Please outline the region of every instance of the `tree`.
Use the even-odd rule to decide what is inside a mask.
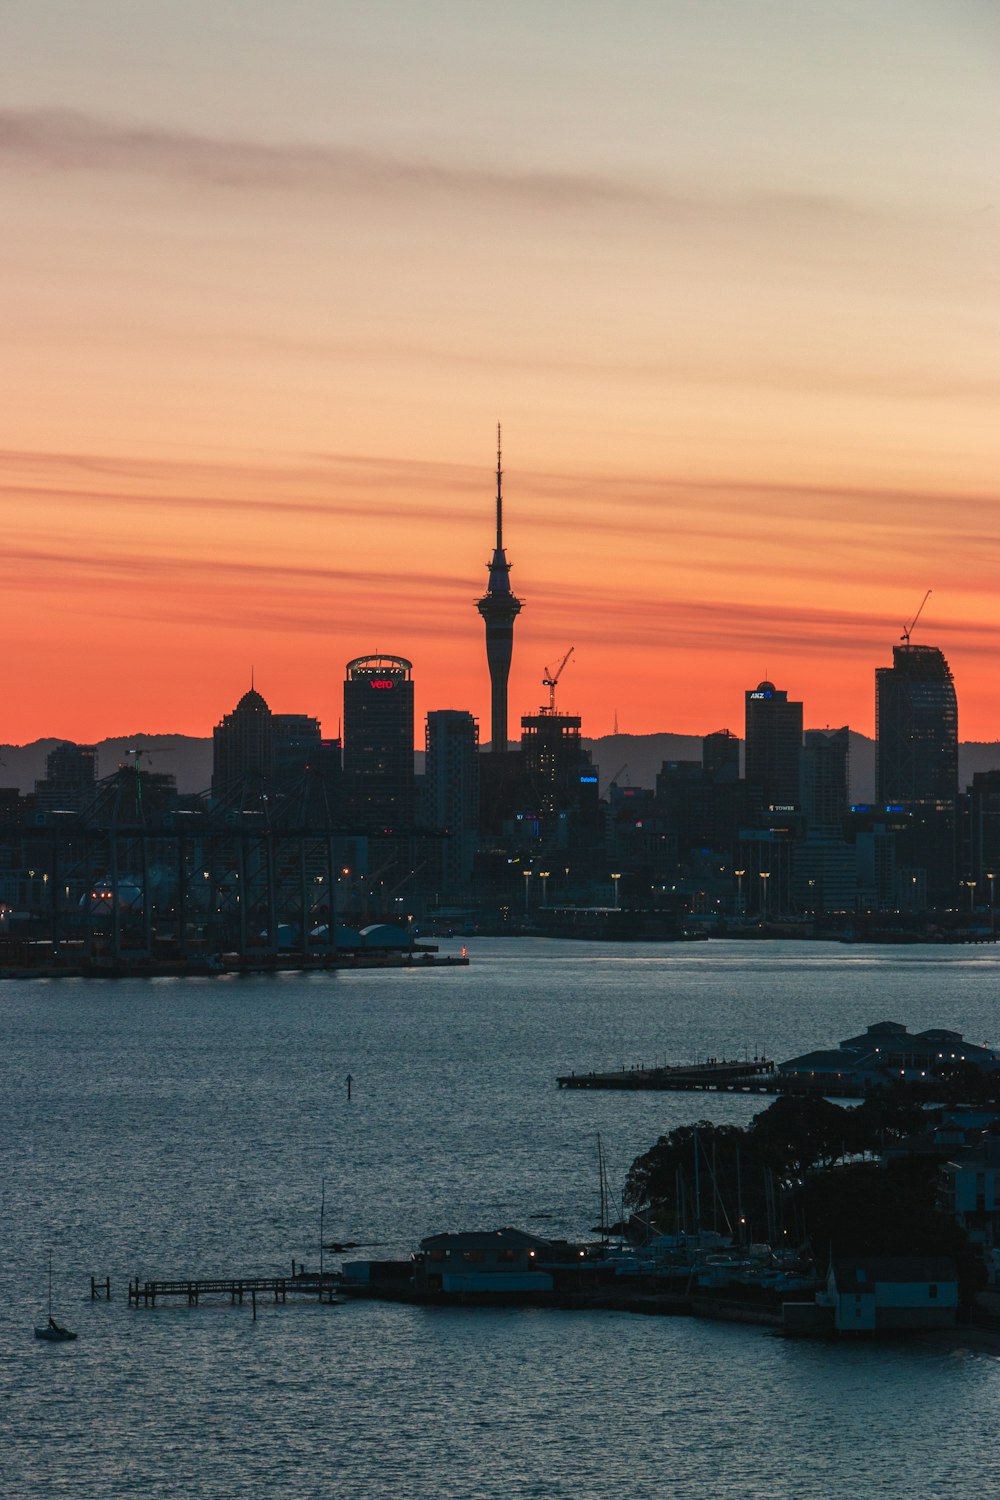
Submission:
[[[812,1167],[837,1161],[845,1154],[849,1133],[849,1111],[820,1097],[784,1095],[778,1097],[768,1108],[753,1119],[749,1134],[762,1159],[783,1179],[800,1178]]]

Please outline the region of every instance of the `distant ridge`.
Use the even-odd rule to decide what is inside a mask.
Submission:
[[[702,737],[662,732],[647,735],[613,734],[583,741],[599,767],[602,795],[618,772],[622,783],[653,789],[656,776],[665,760],[700,760]],[[212,764],[212,739],[181,735],[138,733],[101,740],[98,745],[98,776],[107,776],[126,761],[126,752],[141,745],[150,752],[149,770],[175,775],[180,792],[197,794],[210,788]],[[46,757],[64,739],[49,737],[24,746],[0,745],[0,787],[17,787],[22,794],[32,791],[36,780],[44,778]],[[874,801],[875,741],[851,730],[851,797],[854,802]],[[970,784],[973,774],[1000,768],[1000,742],[962,742],[959,747],[960,786]],[[417,770],[422,770],[423,754],[416,755]]]
[[[655,788],[655,779],[664,760],[700,760],[702,737],[663,732],[647,735],[614,734],[584,741],[600,770],[600,784],[603,795],[621,766],[627,766],[627,773],[622,773],[619,781],[651,789]],[[851,801],[857,803],[873,802],[875,794],[875,740],[855,731],[850,731],[850,753]],[[959,746],[959,779],[962,790],[971,783],[973,774],[1000,768],[1000,742],[962,742]]]
[[[127,752],[141,745],[150,755],[144,767],[155,773],[174,774],[179,791],[193,793],[206,791],[211,783],[212,760],[212,740],[182,735],[137,733],[127,736],[118,736],[100,741],[97,746],[97,775],[103,777],[113,773],[120,764],[127,763]],[[0,786],[18,788],[23,795],[34,790],[35,782],[45,777],[47,755],[58,745],[66,742],[66,738],[50,737],[22,746],[0,745]]]

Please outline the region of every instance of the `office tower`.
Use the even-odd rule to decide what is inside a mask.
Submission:
[[[97,752],[95,746],[64,742],[50,751],[46,758],[46,778],[35,783],[35,802],[39,808],[79,811],[93,799],[96,789]]]
[[[425,819],[431,829],[447,836],[441,841],[438,860],[439,894],[449,898],[467,896],[478,842],[479,816],[479,746],[478,725],[471,713],[454,710],[429,711],[426,721],[424,797]]]
[[[381,654],[358,658],[348,663],[344,691],[344,786],[349,821],[368,834],[408,833],[414,824],[415,798],[414,752],[414,691],[411,662],[402,657]]]
[[[807,827],[812,832],[842,836],[845,817],[849,809],[849,731],[846,726],[838,729],[812,729],[805,732],[802,754],[802,805]]]
[[[521,761],[524,788],[530,800],[530,810],[537,820],[540,834],[561,848],[569,843],[595,839],[599,831],[599,773],[581,742],[581,720],[579,716],[555,712],[551,708],[521,718]]]
[[[723,729],[704,736],[702,742],[702,764],[705,778],[713,782],[723,783],[736,782],[739,778],[740,741],[729,729]]]
[[[880,807],[900,807],[907,826],[896,835],[898,869],[910,871],[913,883],[925,882],[926,900],[932,906],[948,905],[955,895],[958,782],[957,700],[952,675],[942,652],[933,646],[914,646],[907,638],[893,649],[893,667],[876,669],[876,797]]]
[[[955,803],[958,792],[958,744],[957,701],[952,675],[942,652],[934,647],[906,643],[893,647],[893,666],[876,669],[876,800],[881,804],[920,802]]]
[[[993,920],[996,915],[996,904],[1000,899],[1000,770],[973,773],[971,786],[968,790],[968,837],[969,857],[965,864],[966,869],[978,885],[977,904],[988,907]]]
[[[216,798],[256,798],[266,793],[271,781],[273,750],[272,715],[269,706],[260,694],[253,687],[241,698],[233,711],[225,716],[213,730],[213,758],[212,795]]]
[[[799,702],[789,702],[787,692],[776,689],[770,681],[763,681],[754,689],[745,693],[745,780],[759,787],[763,794],[765,806],[798,807],[800,800],[800,776],[803,729],[803,705]]]
[[[491,681],[491,749],[493,753],[507,752],[507,691],[512,652],[514,622],[522,607],[522,602],[512,593],[510,585],[510,567],[504,550],[502,532],[502,481],[500,428],[498,424],[496,516],[496,544],[489,572],[487,593],[476,603],[485,624],[487,658]]]
[[[272,718],[272,770],[275,789],[287,790],[302,778],[323,743],[320,720],[305,714],[274,714]]]

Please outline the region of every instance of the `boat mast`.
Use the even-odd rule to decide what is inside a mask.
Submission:
[[[608,1238],[608,1191],[606,1167],[601,1136],[598,1132],[597,1140],[599,1172],[600,1202],[600,1231],[602,1240],[606,1245]]]

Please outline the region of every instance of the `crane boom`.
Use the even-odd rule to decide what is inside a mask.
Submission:
[[[571,646],[562,659],[558,667],[554,672],[547,665],[544,670],[545,674],[542,680],[543,686],[549,687],[549,701],[547,709],[541,710],[550,714],[555,714],[555,692],[556,686],[567,663],[575,648]]]
[[[913,619],[908,626],[904,624],[903,633],[901,637],[901,641],[908,645],[910,641],[910,635],[921,615],[932,590],[928,589]]]

